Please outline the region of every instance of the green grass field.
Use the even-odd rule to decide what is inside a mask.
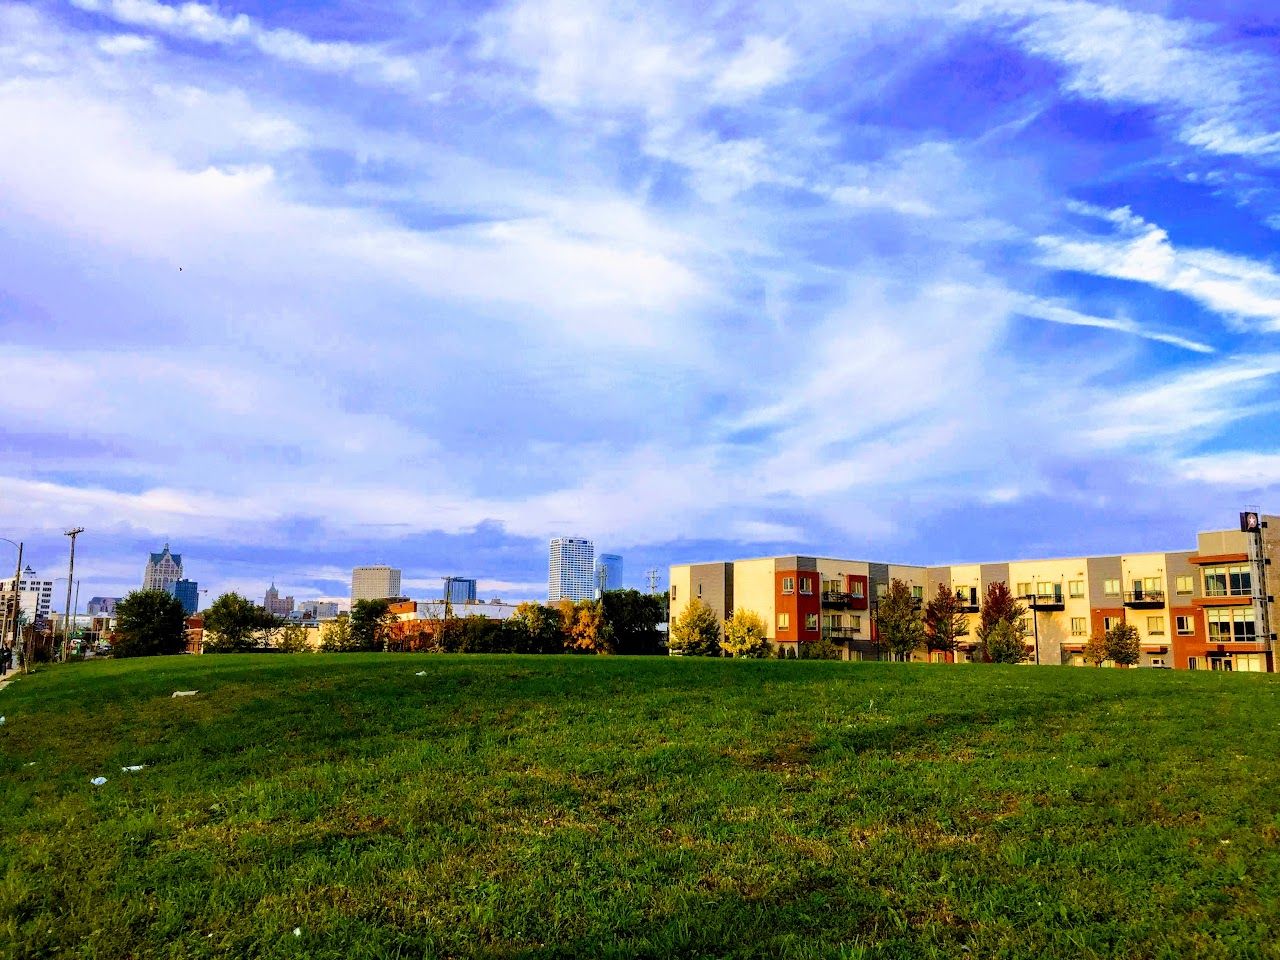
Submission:
[[[0,954],[17,957],[375,957],[748,956],[775,957],[1280,957],[1280,683],[1267,676],[1080,669],[561,657],[303,656],[181,657],[49,667],[0,693]],[[194,688],[199,696],[172,700],[171,691]]]

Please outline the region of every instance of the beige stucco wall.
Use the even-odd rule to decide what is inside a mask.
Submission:
[[[735,562],[733,566],[734,588],[734,609],[745,609],[754,612],[764,620],[770,641],[776,639],[777,624],[775,595],[775,573],[778,568],[776,558],[763,558]]]

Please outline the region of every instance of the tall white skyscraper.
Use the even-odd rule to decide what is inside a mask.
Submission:
[[[387,566],[362,566],[353,569],[351,595],[352,602],[364,599],[374,600],[401,596],[401,570]]]
[[[548,598],[549,602],[565,599],[574,600],[592,599],[595,595],[594,545],[592,541],[578,538],[557,537],[550,540],[550,556]]]
[[[150,553],[148,562],[144,571],[142,589],[168,591],[176,581],[183,579],[182,555],[171,554],[169,544],[166,543],[161,553]]]

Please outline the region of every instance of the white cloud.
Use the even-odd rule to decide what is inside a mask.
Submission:
[[[134,34],[119,34],[99,38],[97,45],[103,52],[113,56],[127,56],[142,53],[149,53],[155,49],[156,45],[154,39]]]
[[[795,62],[795,55],[784,39],[759,36],[750,36],[744,43],[741,49],[719,70],[712,83],[712,90],[717,97],[729,101],[740,101],[757,95],[769,88],[783,82]]]
[[[1049,267],[1135,281],[1187,296],[1240,324],[1255,323],[1264,330],[1280,331],[1280,275],[1268,264],[1240,256],[1204,249],[1177,249],[1166,231],[1132,214],[1128,207],[1106,212],[1076,205],[1076,211],[1103,217],[1117,226],[1117,235],[1105,238],[1045,236],[1036,239],[1042,252],[1040,262]]]
[[[388,84],[409,86],[420,78],[413,60],[390,54],[380,47],[340,41],[315,41],[293,30],[265,28],[245,14],[224,15],[217,7],[190,1],[176,6],[152,0],[70,0],[80,9],[109,17],[119,23],[154,30],[168,35],[215,45],[248,44],[271,58],[324,72],[372,76]]]
[[[1018,309],[1026,315],[1059,324],[1097,328],[1129,334],[1154,341],[1176,346],[1198,353],[1207,354],[1215,352],[1215,348],[1205,343],[1178,335],[1149,329],[1130,319],[1121,317],[1099,317],[1081,313],[1063,305],[1038,298],[1025,298]]]
[[[1235,490],[1280,486],[1280,453],[1263,453],[1246,449],[1228,449],[1209,454],[1184,458],[1177,462],[1177,467],[1182,476],[1189,480]]]

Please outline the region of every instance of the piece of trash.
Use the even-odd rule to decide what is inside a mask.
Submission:
[[[122,772],[135,772],[143,770],[145,768],[145,764],[140,764],[136,765],[124,766],[121,769]]]
[[[174,691],[171,698],[185,697],[197,695],[198,691],[196,690],[190,690],[188,691]]]
[[[94,778],[90,781],[92,785],[97,786],[103,785],[107,783],[107,778],[100,776]]]
[[[426,671],[420,671],[416,673],[415,672],[415,676],[424,676],[426,675]],[[1,723],[3,718],[0,718]]]
[[[6,719],[4,716],[0,716],[0,725],[4,724]]]
[[[295,937],[301,937],[301,930],[299,927],[295,927],[292,932]]]
[[[32,761],[25,764],[26,767],[34,766],[36,762]]]

